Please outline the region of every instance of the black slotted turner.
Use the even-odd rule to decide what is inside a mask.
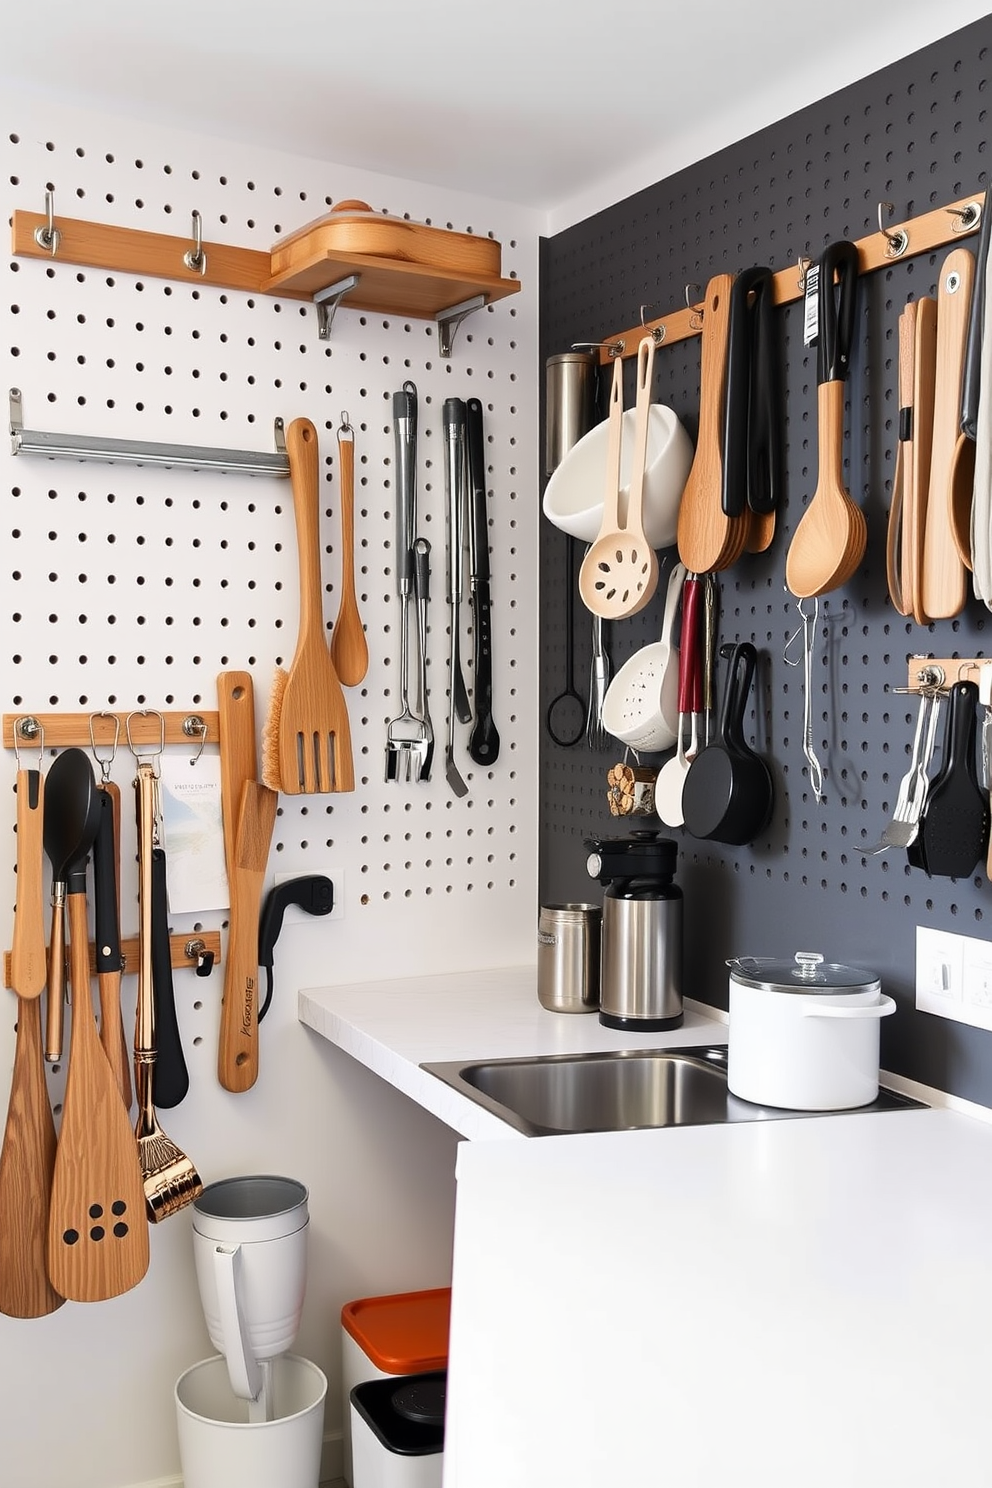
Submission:
[[[977,687],[973,682],[959,681],[951,688],[940,769],[929,790],[917,840],[908,849],[909,861],[915,866],[923,868],[929,876],[968,877],[985,857],[988,845],[990,825],[989,799],[979,784],[975,764]]]

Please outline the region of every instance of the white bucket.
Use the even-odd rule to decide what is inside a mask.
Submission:
[[[198,1362],[178,1378],[175,1388],[179,1442],[184,1488],[318,1488],[319,1481],[327,1378],[317,1366],[307,1360],[287,1353],[271,1361],[271,1420],[249,1422],[249,1402],[233,1394],[224,1357],[218,1356]]]

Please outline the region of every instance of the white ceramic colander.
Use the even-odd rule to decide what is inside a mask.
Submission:
[[[678,650],[670,644],[687,570],[681,562],[675,562],[669,578],[660,638],[637,652],[619,669],[608,687],[602,709],[602,723],[609,734],[634,749],[654,752],[667,750],[675,744],[678,728]]]

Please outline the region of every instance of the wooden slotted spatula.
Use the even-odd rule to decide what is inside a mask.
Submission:
[[[45,1081],[40,996],[47,980],[42,892],[43,802],[40,771],[19,769],[17,777],[17,892],[10,977],[17,996],[18,1017],[13,1072],[0,1163],[0,1312],[23,1319],[47,1315],[61,1306],[64,1299],[51,1285],[47,1267],[47,1242],[50,1195],[56,1150],[56,1134]]]
[[[289,794],[342,792],[354,790],[354,772],[348,711],[325,636],[320,566],[318,441],[315,427],[308,419],[296,419],[287,428],[286,441],[292,483],[298,550],[300,593],[300,623],[296,650],[288,672],[277,669],[263,739],[263,779],[270,788]]]
[[[66,874],[72,1008],[68,1075],[52,1187],[48,1243],[48,1270],[53,1285],[64,1297],[83,1302],[100,1301],[122,1294],[141,1282],[149,1264],[149,1244],[142,1176],[136,1143],[116,1079],[97,1035],[91,996],[86,897],[86,853]]]

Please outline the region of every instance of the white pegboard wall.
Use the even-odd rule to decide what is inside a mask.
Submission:
[[[327,621],[336,614],[340,555],[335,431],[345,411],[355,428],[357,589],[372,660],[363,686],[347,691],[358,783],[355,795],[282,799],[273,852],[299,863],[332,847],[347,850],[371,900],[515,887],[518,876],[515,820],[533,787],[528,766],[533,602],[533,503],[526,490],[534,440],[531,247],[518,253],[519,221],[507,227],[474,203],[469,222],[410,201],[408,192],[375,207],[500,238],[504,272],[525,280],[522,293],[463,322],[449,362],[439,358],[434,323],[340,309],[329,342],[320,341],[310,304],[41,261],[10,259],[4,311],[13,384],[22,388],[26,427],[148,440],[272,450],[274,418],[310,417],[318,428],[325,496],[322,527]],[[211,704],[218,670],[247,666],[254,674],[260,735],[274,666],[290,662],[296,635],[296,550],[289,485],[269,479],[21,458],[8,461],[11,644],[6,709]],[[45,140],[11,129],[3,139],[8,208],[40,209],[46,187],[55,188],[56,213],[181,234],[194,208],[203,213],[205,237],[259,249],[329,208],[326,167],[317,182],[275,177],[264,161],[244,170],[239,149],[223,164],[171,147],[107,148],[103,138],[63,136],[54,128]],[[441,404],[449,396],[480,396],[485,409],[492,554],[496,719],[502,740],[500,758],[488,772],[471,765],[460,726],[456,755],[471,792],[458,803],[443,780],[447,676]],[[433,543],[429,682],[437,743],[433,780],[426,786],[387,785],[383,779],[386,722],[400,710],[397,694],[398,601],[395,596],[392,393],[411,377],[420,394],[419,531]],[[461,642],[471,670],[471,632],[466,623]],[[473,849],[473,835],[482,831],[486,850]]]

